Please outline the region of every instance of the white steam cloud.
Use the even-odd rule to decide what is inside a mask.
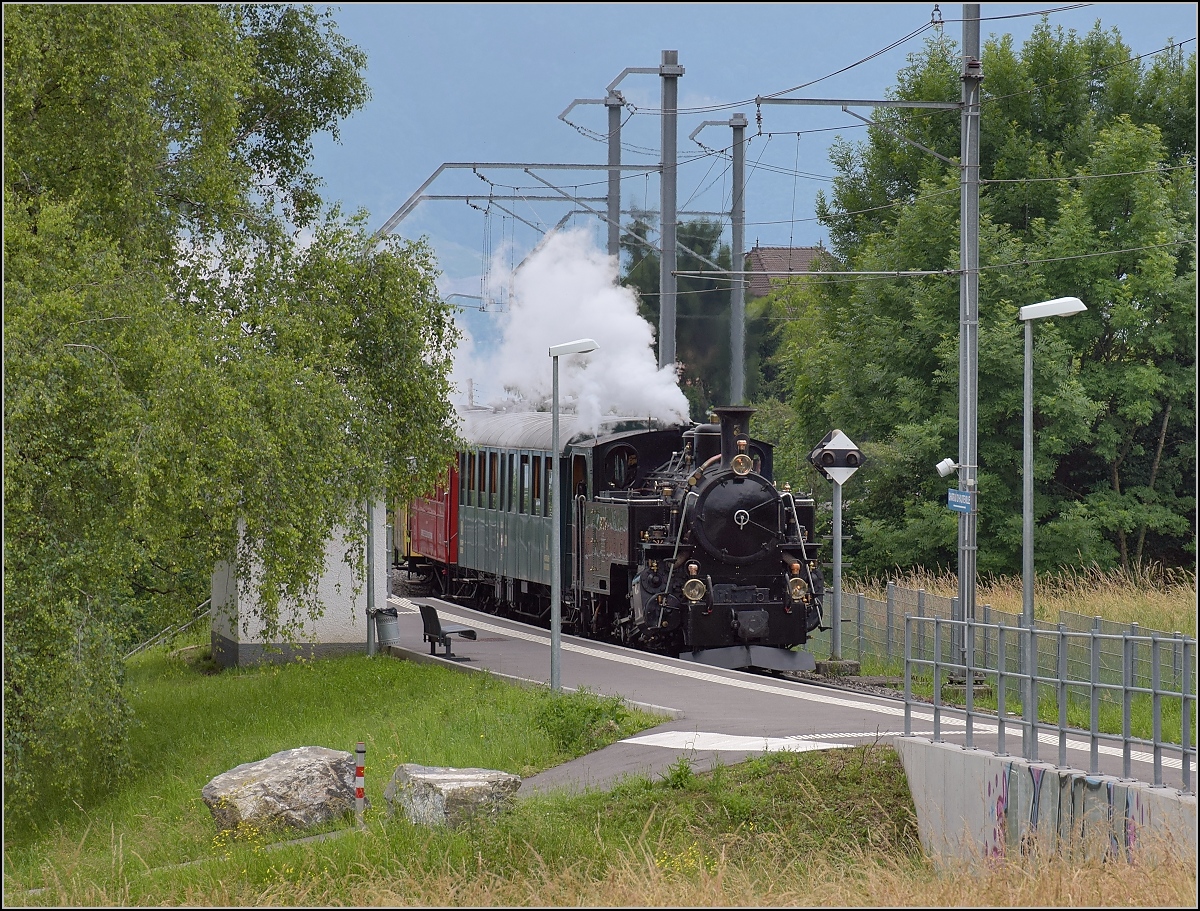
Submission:
[[[653,329],[637,312],[635,292],[619,285],[616,260],[596,247],[587,231],[578,229],[553,235],[501,284],[512,289],[507,310],[487,317],[498,321],[499,342],[490,356],[478,351],[475,340],[466,336],[460,345],[453,378],[464,400],[470,383],[472,403],[510,410],[548,409],[552,391],[552,362],[548,355],[549,347],[582,338],[595,339],[598,348],[589,354],[559,357],[559,400],[562,410],[575,410],[586,429],[597,429],[602,416],[650,417],[666,422],[687,422],[688,404],[672,367],[658,368],[653,350]]]

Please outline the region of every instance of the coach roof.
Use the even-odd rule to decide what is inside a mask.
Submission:
[[[470,446],[549,451],[552,447],[552,414],[548,412],[494,412],[480,409],[461,412],[463,438]],[[584,431],[578,414],[567,412],[559,412],[559,444],[564,447],[570,442],[630,430],[646,430],[650,422],[645,418],[610,416],[602,418],[599,430],[589,428]]]

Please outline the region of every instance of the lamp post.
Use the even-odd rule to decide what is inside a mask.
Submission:
[[[551,659],[550,685],[553,691],[560,691],[561,611],[562,590],[561,571],[561,521],[560,494],[564,488],[558,472],[561,453],[559,439],[559,357],[572,354],[580,354],[594,351],[598,346],[594,340],[585,338],[550,347],[548,353],[552,360],[552,469],[551,479],[555,489],[550,489],[551,507]]]
[[[1037,692],[1034,680],[1037,670],[1036,640],[1034,632],[1033,484],[1032,322],[1036,319],[1057,316],[1069,316],[1087,309],[1081,300],[1075,297],[1063,297],[1019,308],[1019,318],[1025,322],[1024,343],[1023,454],[1022,604],[1022,621],[1025,628],[1024,671],[1026,679],[1025,686],[1024,713],[1026,724],[1022,734],[1025,741],[1025,758],[1037,761],[1037,740],[1033,726],[1036,718],[1036,702]]]

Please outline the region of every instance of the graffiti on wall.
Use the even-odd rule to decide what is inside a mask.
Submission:
[[[1110,778],[1083,776],[1076,772],[1007,761],[986,783],[989,824],[984,847],[985,857],[1002,858],[1016,852],[1027,855],[1039,845],[1046,851],[1081,850],[1089,857],[1099,855],[1106,859],[1131,859],[1137,846],[1140,830],[1150,825],[1150,809],[1137,788],[1128,787]]]

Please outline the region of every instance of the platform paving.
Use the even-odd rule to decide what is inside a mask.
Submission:
[[[583,689],[606,696],[617,696],[663,716],[663,723],[632,737],[524,780],[518,796],[558,789],[608,788],[629,775],[662,776],[683,756],[697,773],[721,764],[730,765],[771,750],[837,749],[875,741],[890,745],[906,732],[903,701],[823,686],[812,682],[711,667],[562,634],[559,667],[563,690]],[[484,671],[528,685],[550,685],[550,631],[431,598],[390,597],[388,603],[398,612],[396,642],[380,646],[380,651],[409,660],[434,662],[466,672]],[[453,660],[431,655],[423,637],[417,602],[434,604],[442,621],[464,624],[476,630],[477,640],[452,639]],[[943,710],[935,732],[931,707],[913,707],[911,735],[965,745],[966,723],[951,710]],[[996,751],[995,726],[974,721],[971,747]],[[1087,744],[1072,740],[1067,765],[1088,769]],[[1043,760],[1057,757],[1057,738],[1044,731],[1039,740]],[[1112,775],[1120,773],[1120,755],[1101,754],[1101,772]],[[1016,726],[1009,726],[1005,753],[1020,753],[1020,732]],[[1135,775],[1146,781],[1151,757],[1135,754]]]

